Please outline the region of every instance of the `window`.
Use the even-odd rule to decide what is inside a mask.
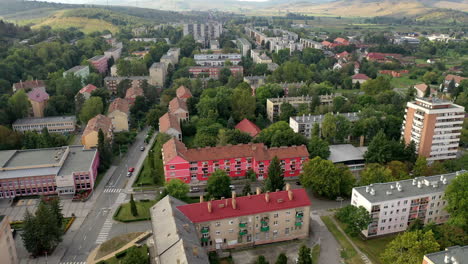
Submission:
[[[175,169],[175,167],[176,166],[172,165],[171,164],[170,169]]]
[[[387,209],[388,207],[388,205],[386,205],[382,208]]]
[[[273,225],[277,226],[275,225],[278,225],[278,221],[274,221],[273,224]]]
[[[216,235],[220,235],[222,233],[220,231],[216,231]]]
[[[405,200],[404,202],[405,206],[408,202],[408,200]]]
[[[229,222],[230,225],[233,225],[234,223],[233,219],[232,221],[231,219]]]
[[[386,219],[382,219],[381,222],[381,223],[385,223],[386,221]]]
[[[290,215],[291,213],[292,212],[288,211],[287,210],[286,215]]]
[[[289,234],[289,228],[285,228],[285,233],[286,235]]]
[[[274,216],[274,218],[278,218],[278,213],[275,213]]]
[[[220,226],[220,222],[219,221],[215,223],[215,226],[218,227]]]
[[[392,218],[389,218],[389,222],[393,221],[392,220]]]
[[[233,229],[229,229],[229,233],[233,233],[235,231]]]
[[[383,227],[381,227],[380,230],[382,231],[386,228]]]
[[[407,209],[405,208],[401,210],[403,211],[401,212],[406,212]]]
[[[393,211],[390,211],[390,214],[393,214]]]
[[[384,215],[387,215],[387,212],[384,212]]]
[[[430,210],[429,215],[432,215],[433,213],[433,211],[431,211]]]
[[[399,213],[399,209],[397,209],[396,212],[397,215]]]

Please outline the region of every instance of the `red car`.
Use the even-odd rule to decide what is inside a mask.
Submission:
[[[128,170],[128,172],[134,172],[135,168],[134,167],[130,167]]]

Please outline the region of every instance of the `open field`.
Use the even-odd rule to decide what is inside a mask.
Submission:
[[[39,20],[38,22],[34,22],[34,20],[26,21],[22,22],[26,24],[33,23],[32,29],[43,27],[41,26],[49,26],[52,28],[59,28],[64,29],[72,27],[78,28],[78,29],[87,34],[92,32],[105,30],[106,29],[114,33],[118,31],[118,27],[110,23],[103,20],[84,18],[86,17],[63,17],[54,15],[47,18]]]
[[[100,246],[96,256],[95,259],[98,259],[105,256],[110,253],[115,251],[122,247],[130,241],[142,234],[142,232],[133,232],[135,233],[130,233],[118,236],[111,239],[105,242]]]

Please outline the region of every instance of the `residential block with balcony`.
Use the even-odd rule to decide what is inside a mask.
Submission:
[[[372,184],[368,186],[355,187],[352,191],[351,204],[354,206],[363,206],[370,213],[373,220],[366,230],[361,231],[365,237],[373,237],[405,231],[410,224],[418,218],[425,224],[430,223],[442,224],[448,220],[449,214],[444,210],[447,203],[444,199],[444,191],[450,182],[465,171],[458,171],[460,172],[433,176],[422,177],[394,182],[380,183]]]

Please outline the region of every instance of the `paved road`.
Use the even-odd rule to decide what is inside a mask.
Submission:
[[[99,244],[118,235],[129,232],[142,231],[150,229],[149,221],[126,224],[118,223],[112,220],[112,215],[116,208],[122,203],[128,201],[127,195],[125,192],[125,188],[130,178],[126,176],[129,167],[135,167],[137,163],[145,158],[147,151],[141,152],[140,148],[143,144],[147,132],[146,130],[139,133],[136,138],[135,142],[129,149],[128,153],[122,158],[109,179],[105,179],[99,184],[104,185],[103,191],[99,192],[94,192],[97,198],[93,207],[79,228],[75,233],[73,238],[60,262],[65,263],[69,262],[78,263],[86,261],[88,254]],[[131,177],[137,177],[136,174]]]

